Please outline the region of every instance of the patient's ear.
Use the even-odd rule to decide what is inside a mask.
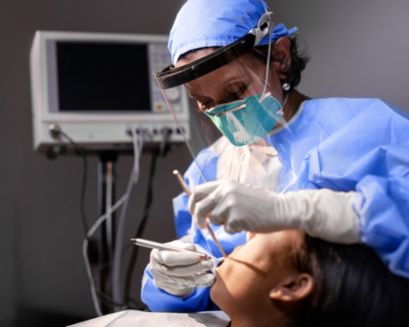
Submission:
[[[277,286],[270,291],[269,295],[270,299],[274,301],[285,302],[289,303],[292,302],[297,302],[307,297],[312,293],[314,286],[314,279],[310,274],[302,273],[300,274],[294,275],[285,279]]]

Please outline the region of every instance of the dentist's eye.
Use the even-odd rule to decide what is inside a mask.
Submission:
[[[247,91],[248,87],[246,84],[240,83],[234,83],[236,84],[229,85],[224,91],[223,102],[229,102],[241,99],[246,91]]]

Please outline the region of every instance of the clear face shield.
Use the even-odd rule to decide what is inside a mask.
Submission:
[[[271,73],[271,44],[262,48],[254,48],[255,43],[272,31],[271,13],[266,13],[260,20],[259,25],[256,29],[230,45],[222,48],[203,49],[192,52],[179,60],[177,67],[169,67],[157,75],[157,80],[167,104],[176,122],[182,122],[179,112],[172,104],[172,97],[176,88],[183,84],[192,100],[192,108],[190,116],[190,133],[181,129],[186,143],[204,180],[215,179],[228,179],[258,187],[276,189],[280,165],[276,151],[265,139],[287,126],[282,112],[287,99],[282,91],[280,82],[277,76]],[[207,162],[200,160],[199,153],[206,148],[218,156],[216,177],[205,173]]]

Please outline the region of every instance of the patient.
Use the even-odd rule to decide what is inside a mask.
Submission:
[[[409,280],[391,274],[372,250],[363,245],[339,245],[312,238],[297,231],[284,231],[267,234],[256,234],[246,245],[237,248],[216,270],[217,278],[211,290],[211,299],[232,318],[231,326],[349,326],[409,326]]]

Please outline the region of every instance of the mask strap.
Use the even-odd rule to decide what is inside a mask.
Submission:
[[[268,16],[269,21],[268,24],[268,32],[269,38],[268,49],[267,58],[265,75],[264,84],[263,90],[260,98],[263,98],[265,95],[267,88],[269,71],[270,69],[270,64],[271,60],[270,60],[272,44],[272,33],[274,22],[273,24],[272,17],[272,12],[268,12],[261,17],[263,18],[266,14],[270,14]]]

